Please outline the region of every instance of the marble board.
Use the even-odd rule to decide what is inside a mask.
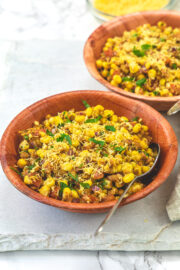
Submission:
[[[157,190],[145,198],[136,202],[118,209],[111,221],[104,229],[103,233],[96,238],[92,237],[96,228],[105,216],[105,214],[82,214],[66,212],[34,201],[22,194],[13,187],[7,179],[1,168],[0,171],[0,251],[23,250],[97,250],[124,250],[128,251],[147,250],[180,250],[180,222],[171,223],[166,212],[166,204],[176,182],[177,164],[167,181]],[[1,59],[0,70],[1,81],[0,82],[0,111],[1,125],[0,136],[8,124],[18,112],[34,102],[49,95],[71,90],[90,89],[107,90],[93,79],[87,71],[82,59],[83,42],[79,41],[35,41],[28,41],[14,42],[0,41],[0,55]],[[179,114],[171,117],[166,117],[173,127],[180,141]]]

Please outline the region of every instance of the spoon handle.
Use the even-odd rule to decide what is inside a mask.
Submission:
[[[177,113],[179,110],[180,112],[180,100],[174,104],[169,110],[167,113],[169,115],[171,115]]]
[[[115,204],[112,208],[108,213],[105,218],[101,223],[97,229],[94,234],[94,236],[96,236],[102,231],[104,226],[110,219],[118,207],[125,195],[134,182],[136,181],[137,177],[132,180],[134,181],[131,181],[122,194]]]

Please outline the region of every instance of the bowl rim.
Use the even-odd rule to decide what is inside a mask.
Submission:
[[[21,115],[25,113],[27,114],[29,109],[32,111],[36,108],[43,105],[43,103],[47,101],[49,102],[55,98],[60,96],[63,100],[63,97],[68,95],[75,94],[80,96],[80,98],[82,94],[87,94],[91,95],[99,93],[103,95],[108,96],[109,100],[113,96],[119,99],[123,102],[123,100],[130,100],[129,98],[110,92],[106,91],[92,90],[79,90],[75,91],[71,91],[50,96],[42,99],[38,101],[27,107],[14,117],[7,127],[2,136],[0,144],[0,158],[2,167],[5,174],[8,179],[15,188],[29,197],[44,204],[50,205],[61,209],[75,212],[92,213],[100,212],[104,212],[108,210],[114,205],[116,201],[112,201],[99,203],[85,204],[87,203],[74,203],[66,202],[48,197],[46,197],[28,187],[22,180],[18,174],[12,170],[8,163],[7,155],[8,145],[8,141],[11,137],[12,140],[11,132],[21,118]],[[156,177],[154,179],[151,183],[154,183],[147,190],[148,185],[143,189],[143,193],[140,191],[124,199],[120,206],[133,202],[142,198],[146,196],[152,192],[160,186],[167,178],[171,172],[176,162],[178,150],[178,145],[176,136],[171,126],[167,120],[157,111],[148,105],[139,101],[130,99],[132,102],[144,107],[148,111],[150,110],[157,118],[160,122],[165,124],[166,128],[166,134],[170,135],[171,141],[170,147],[167,154],[168,157],[171,157],[171,161],[170,166],[167,167],[161,178],[159,182],[155,181]]]
[[[135,93],[129,92],[126,91],[119,87],[113,86],[106,80],[101,76],[97,69],[94,71],[89,64],[89,55],[91,55],[91,60],[92,58],[92,49],[91,45],[94,41],[94,35],[96,35],[96,33],[100,32],[100,30],[111,24],[113,24],[117,22],[121,23],[125,22],[132,16],[137,17],[145,15],[147,15],[151,16],[157,14],[172,15],[176,15],[180,18],[180,12],[172,10],[163,10],[159,11],[151,11],[137,12],[117,17],[109,21],[107,21],[103,23],[94,30],[87,39],[84,46],[83,51],[83,56],[85,64],[90,74],[99,82],[106,87],[112,91],[114,91],[122,95],[127,97],[144,101],[169,103],[170,102],[174,103],[180,100],[180,95],[169,97],[151,97],[143,95],[139,95]],[[88,55],[88,58],[85,56]],[[93,61],[94,63],[94,58]]]

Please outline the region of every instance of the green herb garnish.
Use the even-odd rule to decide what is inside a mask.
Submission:
[[[28,141],[29,141],[29,136],[28,135],[24,135],[24,139]]]
[[[72,144],[72,142],[70,136],[64,133],[62,134],[61,135],[61,136],[56,139],[57,142],[61,142],[65,139],[71,146]]]
[[[165,42],[167,40],[163,38],[160,38],[161,43],[162,42]]]
[[[69,177],[70,177],[77,182],[78,182],[78,175],[74,175],[76,176],[72,175],[69,171],[68,173]]]
[[[83,104],[84,104],[85,108],[89,108],[91,106],[84,100],[82,100]]]
[[[144,154],[149,157],[149,154],[148,153],[144,151]]]
[[[119,147],[115,147],[114,149],[115,151],[120,153],[124,151],[126,148],[127,147],[123,147],[121,146]]]
[[[60,186],[59,197],[61,197],[64,189],[65,188],[69,186],[63,182],[60,182]]]
[[[100,141],[93,138],[90,138],[89,141],[90,141],[101,146],[104,146],[105,142],[104,141]]]
[[[83,188],[88,189],[90,188],[90,185],[87,183],[81,183],[80,181],[80,184]]]
[[[132,77],[123,77],[122,80],[122,82],[127,81],[133,81],[134,78]]]
[[[59,123],[57,127],[59,128],[64,127],[64,123],[60,123],[60,125]]]
[[[160,93],[157,91],[153,91],[153,92],[155,96],[159,96]]]
[[[137,56],[139,57],[143,57],[145,54],[146,53],[142,50],[135,49],[137,48],[135,47],[133,49],[133,53]]]
[[[19,172],[16,168],[10,167],[11,169],[12,170],[16,172],[17,174],[21,176],[21,172]]]
[[[84,122],[87,123],[97,123],[100,119],[101,121],[102,116],[100,114],[97,118],[93,119],[88,119]]]
[[[143,51],[146,51],[150,49],[151,47],[151,45],[149,44],[143,44],[141,47]]]
[[[29,166],[28,167],[28,171],[30,171],[37,165],[35,163]]]
[[[52,137],[54,137],[54,134],[50,131],[47,129],[46,132],[46,134]]]
[[[135,33],[131,36],[133,37],[137,37],[138,35],[139,34]]]
[[[172,69],[177,69],[177,64],[175,63],[172,64]]]
[[[132,117],[132,121],[138,121],[139,117],[137,116],[133,118]]]
[[[146,78],[143,78],[141,79],[137,81],[136,80],[136,85],[142,87],[146,81]]]
[[[103,156],[108,157],[108,154],[106,153],[102,153]]]
[[[65,123],[71,123],[72,122],[66,115],[65,119],[66,119]]]
[[[115,127],[110,125],[106,125],[105,128],[106,130],[114,132],[116,131],[116,128]]]

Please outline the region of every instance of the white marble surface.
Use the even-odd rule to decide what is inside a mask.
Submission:
[[[33,39],[56,40],[62,39],[85,40],[90,33],[99,25],[99,22],[89,13],[85,4],[85,0],[68,0],[64,1],[60,0],[18,0],[14,1],[10,0],[0,0],[0,40],[29,40]],[[19,269],[34,269],[54,267],[59,267],[65,269],[116,269],[136,269],[140,270],[161,269],[180,269],[180,251],[168,252],[117,252],[107,251],[87,252],[81,251],[77,252],[69,251],[22,251],[20,252],[9,252],[0,254],[0,269]],[[1,79],[0,84],[3,90],[3,83],[8,73],[8,67],[3,65],[3,59],[5,59],[6,52],[14,46],[14,43],[2,41],[1,44],[1,53],[0,73]],[[34,98],[29,95],[23,104],[19,102],[19,107],[14,110],[13,105],[9,107],[9,111],[15,114],[22,109],[28,104],[34,102]],[[90,89],[93,84],[92,79],[88,78],[85,84],[82,78],[82,87],[88,85]],[[58,90],[50,88],[48,95],[54,93]],[[12,91],[10,99],[13,103],[13,97],[16,93]],[[78,89],[78,81],[75,80],[74,88]],[[176,10],[180,6],[180,1],[178,1]],[[67,90],[69,86],[68,75],[67,80]],[[5,100],[2,92],[1,101]],[[38,96],[43,98],[43,92]],[[19,95],[19,101],[22,101],[20,93]],[[27,83],[23,81],[25,88]],[[7,117],[5,111],[3,117]],[[29,79],[31,78],[31,74],[29,74]],[[57,60],[54,57],[53,61]]]

